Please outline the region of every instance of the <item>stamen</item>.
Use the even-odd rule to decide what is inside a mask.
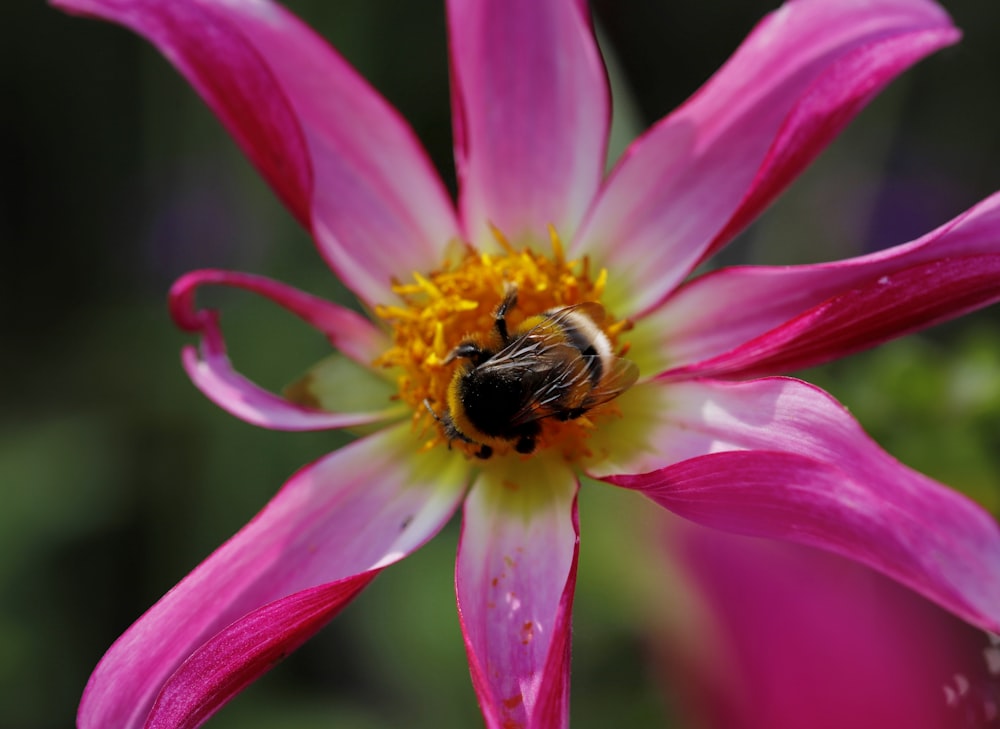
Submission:
[[[548,230],[553,251],[553,260],[558,265],[564,265],[565,259],[564,250],[561,241],[555,228],[550,223]]]
[[[497,243],[506,251],[508,255],[515,255],[516,251],[511,245],[503,233],[490,222],[489,228]]]

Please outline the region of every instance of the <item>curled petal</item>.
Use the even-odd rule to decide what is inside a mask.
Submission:
[[[276,303],[315,328],[326,336],[331,345],[358,363],[367,366],[388,347],[389,341],[385,333],[360,314],[334,303],[306,293],[282,283],[262,276],[221,270],[197,270],[186,274],[176,281],[170,290],[169,303],[171,314],[180,328],[192,332],[200,332],[211,317],[207,312],[196,310],[195,297],[198,288],[205,285],[214,285],[238,288],[258,294]]]
[[[453,112],[456,135],[455,156],[461,183],[460,208],[465,231],[474,245],[487,246],[494,242],[487,226],[491,223],[513,240],[527,236],[544,241],[546,226],[553,225],[564,239],[569,240],[598,188],[604,168],[610,115],[610,103],[606,74],[594,40],[585,2],[558,0],[448,0],[448,10],[453,82]]]
[[[401,409],[394,405],[382,406],[378,409],[346,413],[330,412],[303,406],[261,388],[234,370],[227,354],[215,312],[205,312],[209,314],[202,323],[202,339],[199,347],[187,346],[182,351],[182,361],[185,369],[195,386],[217,405],[231,414],[253,425],[276,430],[296,431],[347,428],[381,422],[400,415]]]
[[[461,622],[473,681],[488,728],[557,729],[568,726],[570,625],[578,553],[577,484],[572,472],[556,463],[545,462],[530,467],[518,462],[508,473],[484,472],[466,499],[456,574],[456,588]]]
[[[822,390],[794,380],[776,378],[739,383],[703,381],[639,385],[648,400],[658,397],[663,408],[644,448],[604,472],[604,480],[641,491],[671,511],[704,525],[748,535],[782,539],[819,547],[861,562],[900,581],[969,622],[989,630],[1000,630],[1000,529],[992,517],[966,497],[898,463],[871,441],[845,410]]]
[[[380,422],[399,414],[399,407],[388,404],[387,393],[380,390],[371,392],[370,409],[350,413],[331,412],[303,406],[261,388],[234,370],[227,354],[216,311],[196,310],[194,303],[195,289],[204,284],[226,285],[249,290],[269,298],[323,332],[330,342],[366,365],[384,345],[385,335],[355,312],[263,277],[220,271],[194,271],[179,279],[171,289],[170,306],[173,317],[181,328],[201,333],[200,347],[187,346],[182,352],[182,361],[191,380],[206,396],[226,411],[251,424],[278,430],[316,430],[351,427]]]
[[[800,0],[787,3],[762,21],[733,56],[691,99],[636,141],[613,172],[572,248],[574,255],[590,253],[595,260],[625,276],[607,301],[618,315],[633,316],[649,310],[673,290],[698,263],[727,242],[770,203],[876,93],[903,70],[936,49],[956,41],[959,35],[940,6],[921,0],[893,0],[828,2]]]
[[[302,224],[312,232],[324,256],[348,287],[370,304],[391,298],[390,278],[438,265],[444,246],[457,237],[457,222],[445,189],[410,127],[326,42],[279,5],[267,0],[236,2],[229,0],[53,0],[55,5],[72,12],[100,17],[129,27],[157,46],[199,93]]]
[[[194,727],[272,663],[267,660],[295,648],[385,567],[414,551],[445,524],[462,497],[466,476],[465,462],[442,450],[416,455],[408,423],[362,439],[297,472],[255,518],[178,584],[118,639],[94,670],[81,703],[78,719],[80,729],[135,729],[143,726],[158,694],[164,689],[148,721],[151,727]]]
[[[831,263],[790,267],[733,267],[714,272],[692,281],[637,326],[637,335],[658,350],[651,372],[669,367],[667,377],[742,376],[792,370],[828,361],[960,315],[1000,300],[1000,194],[996,194],[938,229],[917,240],[873,254]]]

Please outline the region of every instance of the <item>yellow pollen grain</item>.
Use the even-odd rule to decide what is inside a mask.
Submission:
[[[468,245],[458,262],[448,261],[432,273],[413,272],[411,281],[394,281],[392,289],[399,300],[375,307],[375,314],[390,326],[393,345],[373,362],[395,375],[399,399],[411,406],[413,426],[426,437],[422,449],[448,444],[441,426],[427,406],[438,415],[446,413],[448,385],[463,364],[460,360],[445,363],[451,350],[466,339],[489,334],[494,328],[494,314],[509,285],[517,287],[517,305],[507,314],[508,330],[515,331],[519,323],[546,310],[600,299],[607,283],[607,271],[601,268],[595,280],[591,280],[589,259],[568,260],[556,230],[550,226],[551,256],[528,248],[515,249],[499,229],[491,229],[501,251],[493,254],[477,251]],[[582,417],[575,420],[546,422],[538,439],[536,453],[554,450],[573,460],[586,454],[586,436],[594,426],[590,417]],[[617,336],[632,326],[627,320],[616,321],[611,313],[603,328],[617,349]],[[455,440],[449,445],[472,456],[480,446]],[[616,410],[613,404],[600,409],[600,413]]]

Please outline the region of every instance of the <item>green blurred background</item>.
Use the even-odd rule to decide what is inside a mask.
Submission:
[[[211,405],[185,380],[177,353],[188,338],[175,331],[164,309],[167,288],[179,274],[196,267],[222,267],[263,273],[325,296],[346,297],[301,232],[190,89],[148,45],[118,27],[65,16],[39,2],[15,0],[0,13],[0,181],[1,296],[0,417],[0,728],[68,727],[92,665],[127,625],[255,512],[296,468],[342,443],[337,434],[280,434],[246,426]],[[1000,4],[977,0],[944,2],[966,34],[964,42],[921,63],[876,100],[792,190],[724,256],[725,261],[784,263],[827,260],[899,243],[933,228],[1000,187]],[[221,712],[209,727],[357,728],[481,726],[454,609],[452,574],[458,526],[453,524],[420,553],[389,571],[315,639]],[[844,400],[872,434],[902,461],[970,493],[996,512],[1000,501],[1000,312],[993,309],[804,375]],[[655,616],[676,606],[649,604],[649,560],[657,556],[642,533],[642,502],[589,484],[581,495],[582,546],[574,628],[574,728],[667,726],[674,701],[652,659]],[[622,139],[663,115],[705,81],[773,2],[599,0],[594,4],[608,52],[615,58]],[[439,0],[301,0],[288,3],[337,46],[412,122],[451,187],[450,130],[443,8]],[[326,352],[323,340],[250,295],[221,296],[234,361],[268,387],[280,388]]]

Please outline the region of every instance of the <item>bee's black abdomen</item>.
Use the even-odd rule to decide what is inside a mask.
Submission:
[[[467,372],[463,377],[460,388],[461,398],[466,417],[478,430],[489,436],[507,439],[514,439],[525,434],[523,427],[512,426],[511,422],[524,406],[526,399],[530,394],[521,380],[513,377],[503,377],[493,374],[484,376],[481,371],[474,368]]]
[[[514,448],[518,453],[527,454],[534,452],[536,445],[535,439],[542,430],[538,421],[519,422],[518,418],[529,404],[534,393],[533,385],[525,380],[523,374],[506,376],[473,368],[464,374],[461,381],[460,390],[463,409],[466,417],[473,426],[486,436],[514,442]]]

